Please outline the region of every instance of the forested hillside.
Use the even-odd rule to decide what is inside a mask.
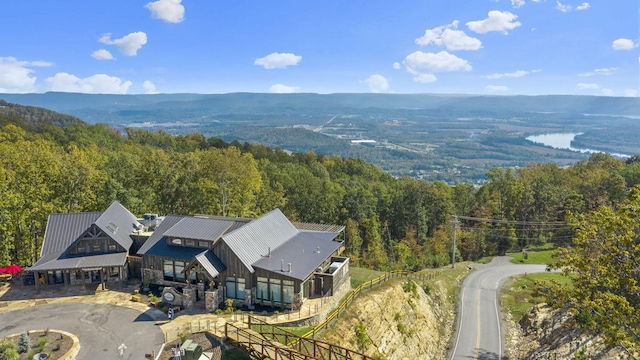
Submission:
[[[447,264],[452,242],[452,215],[464,216],[457,229],[458,258],[471,260],[521,247],[551,242],[565,244],[571,240],[572,230],[564,225],[547,226],[549,222],[564,221],[568,214],[580,214],[604,205],[615,205],[624,199],[630,187],[640,182],[640,159],[632,158],[625,162],[600,153],[565,170],[551,164],[535,164],[519,169],[493,169],[486,175],[491,179],[479,188],[465,184],[450,186],[444,183],[392,177],[362,160],[303,153],[289,154],[277,148],[223,141],[194,134],[175,136],[162,132],[128,129],[125,135],[102,124],[90,125],[79,123],[59,127],[45,121],[32,125],[15,115],[0,115],[0,266],[13,262],[28,266],[37,259],[49,213],[59,212],[102,211],[116,199],[137,215],[149,212],[164,214],[206,214],[249,217],[258,216],[278,207],[292,220],[345,225],[346,250],[356,265],[379,269],[405,268],[416,269]],[[502,219],[508,222],[486,222],[477,219]]]

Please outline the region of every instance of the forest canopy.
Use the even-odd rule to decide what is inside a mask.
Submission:
[[[13,262],[28,266],[37,260],[49,213],[104,211],[115,199],[137,215],[148,213],[256,217],[278,207],[293,221],[344,225],[346,253],[356,265],[378,269],[418,269],[449,264],[452,241],[452,215],[478,219],[503,219],[501,223],[462,219],[457,234],[457,257],[468,261],[534,245],[570,243],[573,233],[568,227],[546,227],[545,223],[564,222],[569,215],[585,213],[603,206],[614,206],[624,200],[630,188],[640,182],[640,159],[618,160],[606,154],[597,154],[568,168],[536,163],[523,168],[493,169],[487,173],[488,181],[480,186],[466,184],[450,185],[404,177],[395,178],[361,159],[303,153],[291,153],[257,144],[229,142],[199,134],[172,135],[165,132],[129,129],[122,133],[104,124],[88,125],[80,121],[58,126],[48,121],[27,121],[17,113],[0,116],[0,266]]]

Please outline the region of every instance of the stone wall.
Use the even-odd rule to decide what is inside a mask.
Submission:
[[[190,285],[188,286],[183,288],[183,305],[185,309],[189,309],[189,308],[193,307],[194,304],[196,300],[196,287]]]
[[[205,307],[208,312],[213,312],[218,309],[220,305],[223,301],[223,292],[219,289],[215,289],[213,290],[209,290],[205,291]]]

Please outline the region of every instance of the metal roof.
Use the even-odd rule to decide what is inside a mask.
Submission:
[[[65,250],[71,245],[85,232],[95,223],[105,234],[112,238],[125,249],[129,249],[132,243],[130,236],[138,223],[135,216],[122,206],[119,202],[114,201],[105,212],[66,213],[50,214],[46,226],[42,247],[41,256]]]
[[[46,225],[43,244],[42,245],[41,256],[64,251],[90,227],[98,219],[101,214],[100,212],[87,212],[83,213],[70,213],[50,214]]]
[[[186,216],[172,215],[167,215],[165,218],[155,230],[150,237],[146,240],[137,253],[140,254],[145,254],[153,247],[164,237],[164,233],[181,220]]]
[[[95,224],[106,234],[112,238],[124,248],[128,250],[133,242],[131,238],[133,231],[139,228],[142,229],[141,225],[133,214],[118,202],[114,201],[100,216],[99,218],[95,220]]]
[[[315,231],[334,232],[338,232],[338,233],[343,231],[345,227],[341,225],[322,224],[314,223],[291,222],[299,230],[310,230]]]
[[[186,238],[190,239],[216,241],[217,240],[234,225],[235,221],[231,220],[227,220],[195,217],[185,217],[178,222],[164,233],[164,236],[179,238]]]
[[[203,267],[212,278],[214,278],[226,269],[226,267],[214,253],[210,250],[206,250],[195,256],[195,259],[185,266],[185,270],[193,266],[196,261],[203,266]]]
[[[60,258],[63,252],[60,252],[49,254],[41,258],[33,266],[28,268],[29,271],[42,271],[53,270],[76,269],[83,269],[102,267],[108,267],[123,266],[126,260],[127,254],[126,252],[113,253],[96,255],[89,255],[85,256]]]
[[[276,249],[294,236],[299,232],[284,215],[279,209],[275,209],[261,217],[252,221],[245,225],[237,229],[222,236],[222,241],[224,241],[230,249],[251,272],[253,272],[252,264],[258,260],[263,256],[267,255],[270,249]]]
[[[295,236],[276,249],[271,251],[271,256],[263,256],[252,265],[254,268],[258,268],[281,274],[299,280],[304,280],[310,275],[330,256],[342,246],[342,242],[333,241],[340,234],[336,232],[301,231]],[[288,264],[291,264],[291,272],[288,271]]]

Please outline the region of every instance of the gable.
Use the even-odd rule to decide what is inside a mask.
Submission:
[[[53,214],[49,215],[45,231],[41,252],[41,256],[65,251],[68,247],[87,231],[87,230],[96,220],[102,214],[99,212],[89,212],[85,213],[75,213]]]
[[[269,251],[277,248],[293,237],[299,232],[279,209],[275,209],[259,218],[254,220],[243,226],[222,236],[222,239],[228,247],[238,258],[245,266],[253,272],[252,264],[262,257],[267,255]]]

